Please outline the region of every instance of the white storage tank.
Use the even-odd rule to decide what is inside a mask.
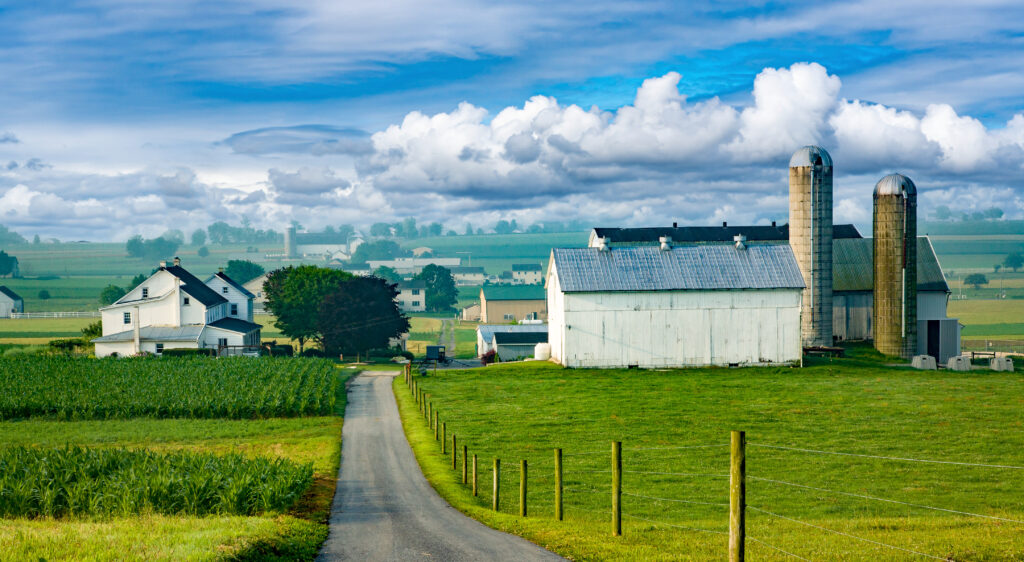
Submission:
[[[551,356],[551,347],[550,343],[539,343],[535,345],[534,357],[536,360],[545,361],[549,360]]]

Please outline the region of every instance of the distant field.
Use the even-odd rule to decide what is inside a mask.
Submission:
[[[1024,300],[950,300],[948,308],[948,316],[958,318],[966,326],[982,324],[1013,324],[1022,322],[1024,318]]]

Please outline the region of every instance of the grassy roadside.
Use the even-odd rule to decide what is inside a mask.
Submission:
[[[195,517],[150,515],[139,517],[60,519],[0,519],[0,560],[46,559],[51,560],[121,560],[126,558],[172,560],[313,560],[327,534],[327,525],[340,459],[340,439],[348,380],[359,371],[352,369],[340,369],[334,416],[250,420],[138,419],[64,422],[40,419],[0,422],[0,442],[12,445],[61,446],[65,444],[211,452],[217,453],[238,452],[247,455],[285,458],[299,462],[313,462],[315,483],[288,512],[252,517],[226,516]]]
[[[849,362],[821,363],[807,369],[699,369],[667,372],[567,370],[543,364],[521,364],[439,374],[417,379],[439,409],[449,428],[480,457],[481,496],[473,498],[440,450],[399,376],[394,386],[407,434],[425,475],[444,498],[459,510],[496,528],[515,533],[573,559],[707,560],[724,558],[725,537],[710,531],[726,531],[725,506],[676,503],[680,500],[719,504],[727,499],[727,451],[727,430],[745,427],[751,442],[884,455],[1023,466],[1024,429],[1019,414],[1024,381],[1019,376],[984,372],[952,375],[887,368],[864,357]],[[976,518],[774,484],[763,480],[748,482],[748,504],[801,521],[907,549],[959,560],[1022,560],[1024,524]],[[1017,472],[820,455],[752,447],[748,451],[748,475],[845,492],[1024,521],[1024,495],[1014,483]],[[901,560],[916,557],[751,510],[748,514],[748,536],[810,559]],[[608,447],[612,439],[624,441],[624,492],[671,499],[675,502],[624,496],[624,537],[612,538],[609,532]],[[565,449],[566,522],[552,519],[552,447]],[[530,518],[517,518],[519,458],[530,460]],[[502,514],[490,511],[491,458],[502,458]],[[751,540],[747,553],[759,560],[787,560],[791,557]],[[706,449],[680,450],[673,446],[712,445]]]

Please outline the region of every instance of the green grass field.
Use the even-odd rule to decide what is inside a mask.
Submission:
[[[307,417],[234,420],[226,419],[155,419],[146,417],[120,420],[88,421],[59,421],[43,417],[0,422],[0,442],[3,446],[62,447],[68,445],[105,448],[125,447],[165,452],[180,451],[223,455],[236,453],[251,457],[278,458],[313,466],[314,482],[299,501],[285,512],[253,516],[227,516],[143,515],[135,517],[0,518],[0,560],[112,560],[135,559],[176,560],[278,560],[312,559],[324,539],[340,454],[340,436],[346,393],[343,383],[358,371],[341,368],[333,414]]]
[[[394,383],[407,434],[428,479],[456,508],[495,527],[522,535],[573,559],[711,560],[725,559],[730,429],[747,431],[748,556],[753,560],[786,560],[792,558],[768,545],[811,560],[905,560],[921,558],[906,551],[963,561],[1021,560],[1024,552],[1024,494],[1019,485],[1020,470],[832,455],[769,448],[765,445],[939,461],[1024,466],[1024,381],[1019,374],[922,372],[886,366],[868,350],[856,350],[857,359],[821,361],[807,368],[698,369],[663,371],[609,370],[566,370],[544,363],[505,365],[469,371],[449,371],[416,378],[453,435],[480,459],[480,495],[474,498],[439,448],[400,377]],[[610,536],[610,447],[613,440],[623,441],[623,537]],[[553,448],[564,449],[565,522],[553,519]],[[520,459],[529,460],[529,518],[517,517]],[[492,458],[502,459],[501,513],[490,511]],[[864,496],[1014,520],[988,519],[857,497]],[[907,550],[896,550],[835,533],[839,532]]]

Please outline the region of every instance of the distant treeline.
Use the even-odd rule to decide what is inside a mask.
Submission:
[[[918,228],[920,234],[941,235],[1024,235],[1024,220],[970,220],[966,221],[929,221],[921,223]]]

